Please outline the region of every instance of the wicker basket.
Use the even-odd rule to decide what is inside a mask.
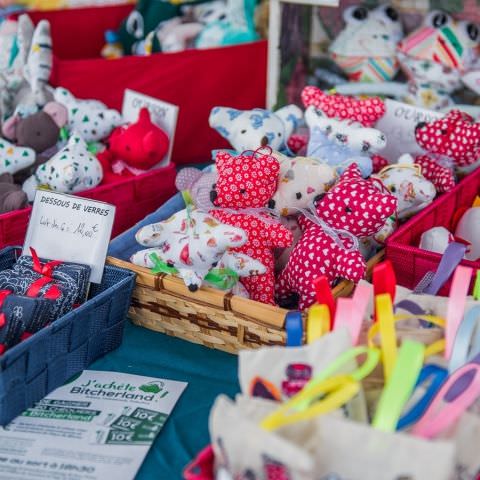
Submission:
[[[149,270],[109,256],[108,264],[132,270],[137,274],[130,310],[130,318],[137,325],[174,336],[209,347],[233,353],[245,348],[257,348],[263,345],[286,345],[286,335],[284,327],[285,319],[288,310],[264,304],[223,292],[214,288],[204,287],[193,294],[187,289],[182,280],[176,277],[163,274],[154,274]],[[334,296],[348,296],[354,287],[352,282],[343,281],[334,288]],[[374,265],[383,259],[383,250],[368,262],[367,275],[370,275]]]

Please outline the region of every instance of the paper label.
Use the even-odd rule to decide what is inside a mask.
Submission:
[[[120,373],[85,370],[80,376],[54,391],[5,427],[0,429],[0,477],[15,480],[25,479],[100,480],[106,479],[129,480],[134,478],[151,445],[162,428],[187,385],[187,383]]]
[[[387,146],[378,153],[388,159],[390,163],[396,162],[400,156],[406,153],[414,155],[424,153],[415,140],[415,128],[418,123],[423,122],[430,122],[443,117],[443,113],[420,108],[393,100],[387,99],[385,102],[386,110],[385,114],[377,123],[375,127],[384,133],[387,138]]]
[[[163,160],[153,168],[163,167],[169,164],[171,160],[171,156],[173,147],[177,121],[178,117],[179,107],[170,103],[161,100],[156,98],[145,95],[130,89],[126,89],[124,95],[122,109],[122,115],[125,121],[129,122],[133,122],[137,121],[140,108],[147,107],[150,113],[152,121],[165,131],[169,138],[169,149],[167,154]]]
[[[102,202],[54,192],[37,190],[23,248],[23,255],[31,255],[29,247],[33,247],[41,258],[80,263],[91,267],[90,281],[94,283],[101,283],[108,246],[111,235],[115,213],[115,206]]]

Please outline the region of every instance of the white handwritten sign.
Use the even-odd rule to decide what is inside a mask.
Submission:
[[[170,162],[174,141],[176,126],[178,117],[179,107],[170,103],[145,95],[130,89],[126,89],[124,94],[122,110],[122,115],[126,122],[135,122],[138,118],[138,114],[141,108],[146,107],[149,111],[153,122],[155,123],[166,132],[169,138],[169,149],[167,154],[163,160],[152,168],[156,168],[168,165]]]
[[[92,267],[90,281],[94,283],[101,283],[107,250],[111,235],[115,213],[115,206],[106,203],[54,192],[37,190],[29,223],[22,254],[30,255],[30,247],[34,248],[40,257],[48,259],[81,263]]]
[[[444,113],[429,110],[388,99],[385,101],[386,107],[386,113],[377,123],[375,127],[382,131],[387,136],[387,146],[378,153],[388,159],[391,163],[396,162],[399,157],[405,153],[409,153],[414,155],[423,153],[423,151],[417,144],[415,138],[415,128],[418,123],[423,122],[430,122],[444,116]]]

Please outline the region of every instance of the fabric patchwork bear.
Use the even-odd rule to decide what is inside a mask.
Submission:
[[[67,89],[59,87],[55,90],[54,97],[56,101],[66,106],[68,110],[68,127],[71,132],[75,132],[81,135],[86,142],[94,142],[102,140],[108,137],[114,128],[122,124],[123,122],[121,115],[118,111],[111,109],[101,102],[94,100],[83,100],[75,98]]]
[[[415,165],[412,155],[406,154],[399,158],[397,163],[386,167],[379,172],[375,177],[381,180],[386,187],[398,200],[397,215],[398,219],[405,219],[416,213],[424,208],[433,201],[436,195],[436,190],[434,185],[422,175],[420,165]]]
[[[480,123],[475,122],[471,116],[458,110],[453,110],[442,118],[428,123],[422,122],[417,125],[415,131],[415,137],[419,146],[427,152],[429,156],[435,159],[446,159],[452,162],[455,169],[461,173],[467,173],[477,168],[480,164]],[[423,173],[428,179],[430,174],[426,170]]]
[[[358,237],[374,236],[385,224],[388,217],[395,213],[397,206],[397,199],[391,194],[379,189],[378,181],[374,182],[362,179],[360,170],[356,164],[351,164],[341,176],[338,183],[317,203],[315,212],[307,216],[300,217],[299,222],[304,232],[300,240],[293,250],[287,265],[280,275],[277,282],[277,297],[283,299],[296,292],[300,297],[299,308],[303,311],[315,302],[315,291],[313,282],[318,276],[325,275],[332,284],[338,277],[357,282],[364,277],[366,269],[365,261],[358,247]]]
[[[213,107],[209,117],[209,124],[223,137],[228,140],[236,152],[241,153],[247,150],[256,150],[260,147],[268,145],[275,151],[285,150],[287,140],[297,127],[303,116],[302,112],[296,105],[289,105],[274,112],[262,109],[247,110],[243,111],[226,107]]]
[[[274,304],[274,257],[273,252],[275,248],[288,247],[292,242],[292,235],[290,231],[271,217],[264,209],[276,191],[280,167],[279,163],[272,155],[259,153],[234,155],[226,152],[218,152],[216,159],[218,180],[211,194],[212,201],[218,209],[212,209],[211,214],[221,222],[240,228],[247,233],[248,241],[242,247],[233,249],[261,262],[266,268],[266,273],[241,279],[242,283],[248,292],[251,299],[269,304]]]
[[[72,135],[69,139],[67,145],[45,163],[38,167],[35,173],[25,181],[22,187],[27,194],[30,201],[33,201],[37,187],[40,186],[45,186],[50,189],[58,192],[71,194],[95,187],[102,181],[103,171],[100,163],[95,156],[90,153],[84,140],[78,135]]]
[[[375,82],[392,80],[398,70],[398,62],[396,56],[397,43],[403,38],[403,30],[399,14],[392,6],[387,4],[369,11],[365,6],[357,5],[350,6],[344,10],[343,15],[345,26],[329,47],[329,52],[332,58],[347,75],[350,81]]]
[[[377,129],[363,127],[359,124],[344,120],[340,121],[327,116],[321,111],[311,106],[306,109],[305,119],[310,131],[310,137],[307,152],[307,156],[315,158],[321,162],[337,168],[340,173],[352,163],[357,163],[364,177],[370,176],[373,170],[371,155],[386,147],[386,136]]]
[[[216,266],[228,249],[243,246],[247,240],[247,234],[240,228],[236,228],[228,224],[223,224],[216,220],[213,216],[195,209],[188,205],[187,208],[175,214],[164,221],[141,228],[136,235],[136,240],[142,245],[150,248],[138,252],[131,257],[131,262],[141,266],[153,267],[154,263],[151,257],[152,253],[169,266],[177,269],[180,276],[190,291],[195,292],[201,285],[204,278],[211,269]]]
[[[315,198],[325,193],[335,181],[336,177],[336,170],[329,165],[320,163],[316,160],[308,157],[296,157],[292,158],[279,154],[274,154],[280,163],[280,172],[277,191],[269,202],[268,206],[283,216],[294,215],[299,213],[299,209],[303,209],[307,208],[311,205]]]
[[[386,110],[385,103],[378,97],[372,97],[367,99],[361,100],[351,96],[344,96],[337,93],[333,94],[328,94],[316,87],[312,86],[306,86],[303,90],[301,96],[305,108],[312,106],[322,111],[327,117],[358,122],[365,127],[373,127],[384,115]]]

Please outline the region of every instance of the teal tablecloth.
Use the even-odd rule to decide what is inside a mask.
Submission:
[[[181,480],[183,467],[205,446],[209,443],[208,426],[208,418],[210,409],[217,394],[224,393],[232,397],[239,391],[237,376],[237,356],[228,354],[190,343],[136,326],[127,321],[122,347],[91,365],[91,369],[115,371],[188,382],[187,387],[166,424],[160,433],[148,454],[136,478],[140,480],[154,479],[163,480]]]

